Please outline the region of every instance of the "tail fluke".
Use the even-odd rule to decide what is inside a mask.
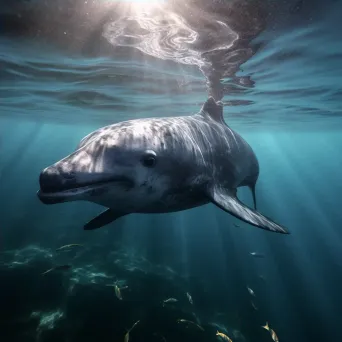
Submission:
[[[254,206],[254,210],[257,210],[256,197],[255,189],[256,185],[257,184],[252,184],[254,185],[249,185],[249,187],[252,193]]]

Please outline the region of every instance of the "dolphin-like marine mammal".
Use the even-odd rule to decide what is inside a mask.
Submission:
[[[210,97],[204,104],[199,113],[189,116],[130,120],[101,128],[91,133],[82,139],[75,152],[43,170],[40,175],[40,189],[37,194],[40,200],[46,204],[52,204],[70,201],[83,200],[99,204],[109,208],[83,226],[85,230],[97,229],[125,215],[132,213],[161,213],[181,211],[206,204],[210,202],[243,221],[260,228],[279,233],[288,233],[285,228],[256,211],[255,187],[259,173],[258,161],[252,149],[246,141],[226,124],[223,117],[223,104]],[[237,187],[248,186],[252,191],[254,202],[254,209],[247,207],[237,197]]]

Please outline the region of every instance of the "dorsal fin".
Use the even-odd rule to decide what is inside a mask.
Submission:
[[[203,105],[201,109],[201,114],[204,115],[208,115],[214,120],[220,123],[226,123],[224,122],[223,113],[223,103],[220,101],[216,102],[213,97],[209,97],[205,103]]]

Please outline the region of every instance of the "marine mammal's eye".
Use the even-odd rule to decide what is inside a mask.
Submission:
[[[156,157],[157,157],[155,152],[153,151],[146,151],[144,155],[141,160],[143,166],[148,167],[150,168],[155,166],[157,160]]]

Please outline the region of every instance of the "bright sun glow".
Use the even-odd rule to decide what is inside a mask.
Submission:
[[[113,0],[110,2],[115,3],[116,3],[120,5],[125,8],[126,11],[131,13],[134,12],[141,12],[153,10],[162,6],[168,1],[164,0]]]

